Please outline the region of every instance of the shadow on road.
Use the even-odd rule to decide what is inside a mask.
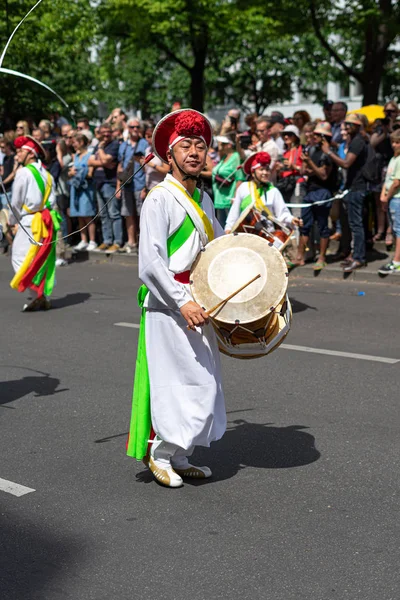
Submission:
[[[0,382],[0,405],[8,404],[29,394],[34,393],[36,397],[51,396],[61,392],[70,390],[67,388],[57,389],[60,384],[60,380],[46,375],[39,375],[37,376],[27,376],[20,379]]]
[[[298,301],[292,297],[290,295],[290,300],[292,307],[293,314],[297,313],[302,312],[309,309],[312,310],[316,311],[318,310],[316,307],[308,305],[302,302]]]
[[[65,297],[52,299],[51,302],[52,309],[58,309],[79,304],[85,302],[91,297],[91,293],[83,293],[85,292],[80,293],[67,294]]]
[[[51,531],[42,523],[40,527],[29,522],[18,520],[18,523],[12,521],[10,516],[1,518],[0,588],[0,597],[5,600],[20,600],[24,599],[39,600],[46,598],[66,597],[66,592],[64,588],[82,559],[83,540],[73,539],[64,535],[58,530]]]
[[[270,424],[259,424],[240,419],[232,421],[223,438],[212,446],[212,450],[197,447],[193,459],[194,464],[204,464],[210,466],[213,472],[213,477],[209,483],[225,480],[235,476],[239,470],[249,467],[261,469],[284,469],[304,466],[317,461],[320,457],[320,452],[315,448],[315,437],[303,430],[307,427],[300,425],[293,425],[285,427],[275,427]],[[152,474],[146,469],[136,474],[138,482],[149,483],[153,480]],[[204,481],[187,480],[185,483],[192,485],[203,485]]]

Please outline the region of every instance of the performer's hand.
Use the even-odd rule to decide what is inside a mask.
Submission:
[[[119,200],[122,198],[122,189],[118,189],[115,194],[115,198]]]
[[[200,305],[193,301],[189,301],[180,308],[180,312],[188,324],[188,327],[194,331],[196,326],[202,326],[208,322],[208,314]]]
[[[293,217],[292,222],[293,225],[298,226],[303,226],[303,220],[301,218]]]
[[[231,229],[225,229],[225,234],[230,234],[231,233]]]

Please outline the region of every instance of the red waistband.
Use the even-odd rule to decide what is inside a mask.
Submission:
[[[189,284],[190,282],[190,272],[188,269],[187,271],[175,274],[174,277],[175,280],[181,283],[185,284]]]

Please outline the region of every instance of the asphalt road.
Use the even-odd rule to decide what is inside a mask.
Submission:
[[[266,600],[398,600],[400,594],[399,455],[399,364],[281,349],[264,360],[246,362],[222,358],[229,425],[225,437],[209,449],[196,450],[195,460],[213,468],[214,478],[204,484],[189,483],[175,491],[158,486],[142,465],[124,456],[138,332],[135,328],[115,327],[116,322],[139,323],[139,311],[134,300],[138,284],[136,269],[117,265],[76,264],[59,270],[53,311],[21,315],[22,298],[7,286],[11,273],[7,258],[0,257],[1,358],[0,363],[0,478],[36,490],[20,497],[0,490],[0,600]],[[399,311],[400,291],[393,286],[339,282],[293,280],[290,293],[295,313],[287,344],[330,350],[400,359]]]

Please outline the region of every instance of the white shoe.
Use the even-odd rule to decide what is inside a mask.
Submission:
[[[68,265],[68,262],[65,260],[61,258],[57,258],[56,261],[56,266],[59,267],[65,266]]]
[[[200,467],[192,465],[189,462],[186,467],[182,468],[174,467],[174,471],[180,476],[185,477],[196,479],[202,479],[209,478],[213,475],[211,469],[205,466]]]
[[[98,245],[96,242],[92,241],[90,241],[86,249],[88,251],[93,251],[97,249]]]
[[[73,248],[78,251],[83,251],[87,249],[88,245],[88,243],[82,240],[80,240],[82,241]]]
[[[170,464],[165,461],[155,461],[152,456],[150,456],[148,465],[156,480],[161,484],[167,487],[176,488],[183,486],[183,481],[181,477],[176,473]]]

